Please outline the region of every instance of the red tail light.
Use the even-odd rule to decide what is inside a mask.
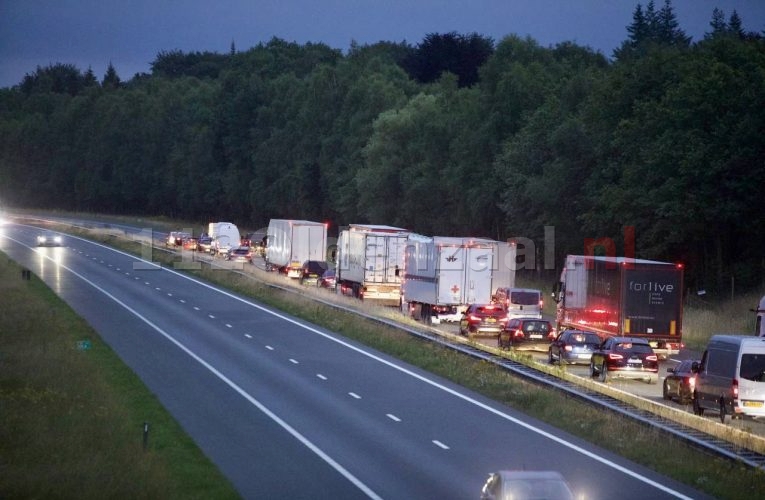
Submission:
[[[732,382],[732,391],[733,397],[734,399],[738,399],[739,393],[739,388],[738,386],[739,384],[737,379],[733,379]]]
[[[610,353],[609,352],[608,357],[610,360],[614,360],[623,359],[623,356],[619,354]]]
[[[645,359],[649,361],[658,361],[658,359],[657,355],[647,355]]]
[[[481,320],[482,319],[478,316],[472,314],[468,316],[468,320],[471,322],[480,322]]]
[[[514,330],[514,337],[524,337],[524,334],[522,330]]]
[[[565,351],[569,351],[569,352],[573,350],[573,347],[570,345],[565,345],[564,348]]]
[[[689,388],[692,390],[696,389],[695,388],[696,377],[694,376],[690,377],[688,379]]]

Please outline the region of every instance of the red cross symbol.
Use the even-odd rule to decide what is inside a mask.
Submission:
[[[455,284],[450,290],[454,293],[452,294],[457,294],[459,292],[460,288]]]

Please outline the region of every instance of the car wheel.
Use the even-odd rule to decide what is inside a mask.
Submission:
[[[608,378],[607,371],[607,367],[605,363],[605,361],[601,366],[599,373],[599,380],[604,383],[606,383]]]
[[[697,398],[698,397],[694,395],[692,399],[693,406],[693,410],[694,414],[699,416],[703,416],[704,412],[704,408],[701,407]]]
[[[591,378],[595,378],[598,374],[598,373],[593,362],[591,360],[590,367],[590,376]]]
[[[670,400],[672,399],[670,393],[669,395],[669,390],[666,379],[665,382],[663,384],[663,399],[666,400]]]
[[[725,424],[727,423],[729,419],[728,418],[729,416],[726,411],[725,400],[721,398],[720,402],[719,415],[721,423]]]
[[[554,364],[554,361],[552,351],[550,348],[548,351],[548,363],[550,364]]]

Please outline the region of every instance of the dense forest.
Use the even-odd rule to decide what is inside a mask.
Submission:
[[[229,53],[159,51],[149,73],[122,80],[111,64],[100,82],[93,73],[59,62],[27,74],[18,85],[0,90],[0,201],[7,206],[167,216],[193,221],[230,220],[244,227],[264,227],[270,218],[301,218],[330,222],[334,226],[363,222],[401,226],[427,235],[530,238],[543,256],[544,236],[554,234],[555,263],[561,263],[564,253],[584,253],[586,241],[611,237],[619,254],[634,252],[637,257],[685,262],[690,289],[725,290],[761,286],[765,279],[765,188],[765,40],[761,32],[745,32],[741,17],[714,9],[704,38],[693,42],[680,27],[669,0],[661,6],[637,4],[623,42],[610,57],[570,42],[544,48],[532,39],[509,35],[498,42],[478,34],[429,34],[418,44],[382,42],[371,45],[352,44],[345,53],[322,44],[295,44],[277,38],[242,52],[232,45]]]

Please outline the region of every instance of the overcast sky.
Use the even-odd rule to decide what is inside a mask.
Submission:
[[[382,40],[418,44],[427,33],[478,33],[498,41],[508,34],[529,35],[545,47],[569,40],[609,55],[627,36],[626,27],[637,4],[647,5],[647,1],[627,0],[200,0],[0,0],[0,87],[14,86],[38,67],[59,63],[73,64],[83,72],[90,67],[100,81],[110,61],[122,80],[129,80],[136,72],[150,72],[150,64],[159,52],[172,50],[228,53],[233,42],[237,50],[242,51],[275,37],[300,43],[319,42],[346,51],[353,40],[361,44],[371,44]],[[727,20],[734,9],[739,13],[746,31],[765,32],[765,0],[672,0],[681,29],[697,41],[708,31],[713,8],[722,8]],[[665,0],[655,0],[657,11]]]

